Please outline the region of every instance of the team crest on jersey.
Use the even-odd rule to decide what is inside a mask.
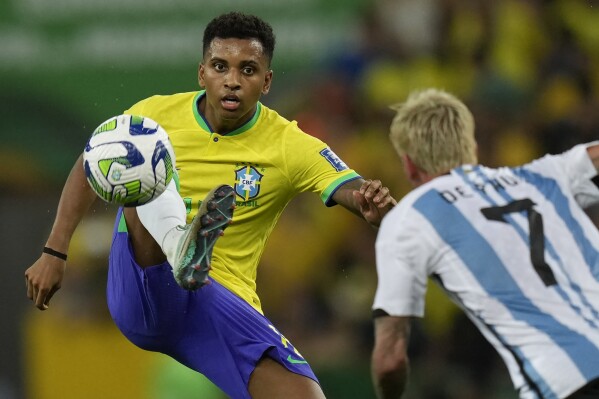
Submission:
[[[326,148],[319,152],[335,169],[338,173],[349,168],[348,167],[330,148]]]
[[[245,202],[259,195],[260,190],[261,180],[263,176],[254,166],[246,165],[236,171],[235,186],[235,191]]]

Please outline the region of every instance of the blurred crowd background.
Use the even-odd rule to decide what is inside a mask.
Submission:
[[[277,35],[272,92],[262,101],[330,145],[342,159],[366,178],[380,178],[399,199],[410,189],[386,136],[393,113],[387,107],[404,99],[410,90],[434,86],[456,93],[470,106],[476,119],[481,163],[494,166],[523,164],[547,152],[558,153],[577,143],[599,139],[599,1],[591,0],[170,0],[52,0],[1,0],[0,5],[0,182],[1,248],[5,261],[0,269],[0,399],[148,399],[225,398],[213,385],[161,355],[144,352],[125,340],[110,320],[105,303],[107,256],[116,208],[98,202],[71,242],[66,279],[48,312],[38,312],[26,298],[23,271],[37,259],[51,227],[62,185],[93,128],[146,96],[196,90],[203,27],[216,15],[233,9],[254,13],[271,22]],[[342,209],[325,209],[316,195],[302,195],[289,206],[268,244],[258,275],[258,289],[266,314],[311,363],[330,399],[372,399],[368,360],[373,341],[370,307],[376,284],[373,244],[377,233]],[[411,345],[412,375],[406,399],[488,399],[515,398],[505,367],[482,337],[436,287],[430,284],[425,318],[416,322]],[[599,225],[598,209],[588,211]]]

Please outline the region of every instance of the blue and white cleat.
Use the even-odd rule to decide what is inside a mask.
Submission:
[[[196,290],[209,282],[208,275],[211,265],[212,250],[218,237],[222,236],[226,227],[231,223],[235,204],[235,191],[230,185],[221,185],[210,191],[202,203],[198,213],[189,225],[184,227],[185,231],[180,242],[173,271],[176,282],[183,288],[187,290]]]

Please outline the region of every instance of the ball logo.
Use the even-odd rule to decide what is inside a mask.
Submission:
[[[112,177],[114,181],[119,181],[122,175],[122,172],[119,170],[114,170],[112,174]]]

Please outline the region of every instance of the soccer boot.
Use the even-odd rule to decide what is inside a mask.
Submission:
[[[230,224],[235,206],[235,191],[230,185],[221,185],[210,191],[202,203],[198,212],[190,224],[185,226],[185,231],[180,241],[173,270],[174,278],[180,286],[187,290],[196,290],[208,282],[208,276],[213,248],[218,237],[222,236],[226,227]]]

